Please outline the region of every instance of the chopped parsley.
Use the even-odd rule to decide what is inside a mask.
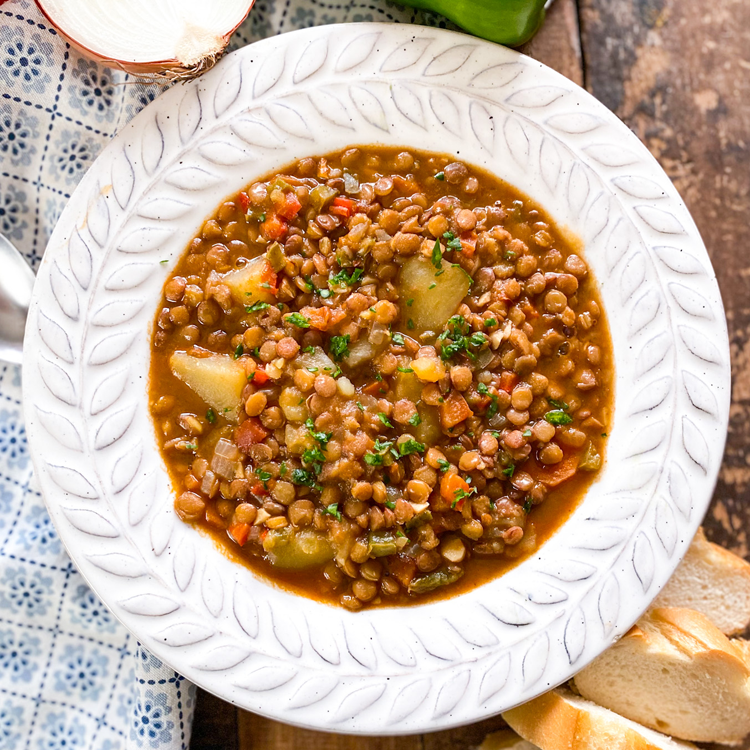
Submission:
[[[431,260],[433,265],[436,269],[440,270],[442,265],[442,249],[439,240],[436,240],[432,252]]]
[[[484,333],[478,332],[470,333],[470,326],[462,315],[454,315],[448,320],[445,330],[437,337],[441,344],[440,358],[446,361],[459,354],[464,353],[472,360],[476,358],[476,352],[484,347],[488,342],[488,338]]]
[[[270,307],[270,304],[262,301],[258,301],[250,305],[245,307],[246,313],[253,313],[262,311]]]
[[[438,467],[441,472],[445,472],[446,471],[450,468],[451,464],[447,460],[443,459],[438,459],[437,461]]]
[[[377,415],[377,416],[381,423],[383,423],[386,427],[391,428],[393,428],[393,424],[390,421],[385,413],[381,412],[380,411]]]
[[[373,452],[365,454],[364,459],[369,466],[379,466],[391,464],[391,450],[393,445],[392,441],[382,440],[378,438],[375,442],[373,449]]]
[[[468,490],[459,489],[454,492],[454,500],[452,501],[451,508],[455,509],[458,503],[464,500],[469,497],[477,491],[476,486]]]
[[[533,506],[531,499],[527,499],[524,504],[523,507],[525,513],[528,514],[532,508]]]
[[[300,486],[307,486],[311,488],[315,487],[316,483],[315,475],[312,471],[296,468],[291,473],[291,480],[293,484]]]
[[[285,321],[294,325],[300,328],[310,328],[310,321],[298,312],[288,314],[285,318]]]
[[[421,422],[421,418],[418,412],[416,412],[409,418],[408,423],[412,426],[416,426],[420,424]]]
[[[160,264],[166,264],[170,261],[167,259],[163,259],[165,260],[159,260]]]
[[[532,436],[532,431],[530,430],[526,430],[522,433],[523,437],[528,438]]]
[[[272,478],[272,474],[268,471],[261,469],[257,469],[255,473],[259,481],[261,481],[265,487],[267,482]]]
[[[405,345],[405,341],[403,335],[400,333],[393,333],[392,336],[392,341],[399,346],[403,346]]]
[[[437,285],[434,281],[428,288],[428,290],[430,290],[434,289]]]
[[[573,418],[563,410],[560,409],[547,412],[544,417],[546,421],[555,426],[560,426],[569,424],[573,422]]]
[[[391,510],[395,510],[396,505],[395,501],[391,500],[386,500],[385,503],[386,507],[390,509]]]
[[[565,402],[549,398],[548,402],[551,406],[558,410],[569,411],[569,405]]]
[[[379,373],[375,373],[375,380],[379,382],[382,382],[383,378],[381,374]]]
[[[487,327],[491,327],[492,326],[497,325],[497,320],[494,318],[489,318],[484,321],[484,325]]]
[[[303,452],[302,457],[303,463],[307,464],[320,463],[324,463],[326,459],[320,448],[316,446],[316,447],[307,449]]]
[[[217,417],[215,411],[211,408],[209,408],[206,413],[206,417],[207,421],[211,424],[215,424]]]
[[[339,521],[342,521],[342,516],[339,510],[338,503],[334,503],[329,505],[322,510],[323,515],[329,515],[335,518]]]
[[[406,304],[410,307],[413,305],[414,299],[412,298],[408,300]]]
[[[477,387],[477,391],[482,395],[486,395],[490,392],[486,384],[480,382]]]
[[[315,347],[313,346],[308,346],[303,349],[303,352],[311,354],[315,352]]]
[[[349,350],[350,334],[339,336],[333,336],[330,341],[329,352],[336,362],[340,361],[349,354]]]
[[[356,405],[360,410],[360,411],[364,412],[365,408],[361,402],[357,401],[356,404]]]
[[[489,420],[498,413],[499,409],[499,403],[498,396],[490,394],[491,403],[487,411],[487,416]]]
[[[452,232],[448,231],[443,234],[444,239],[448,240],[447,245],[449,249],[459,250],[463,249],[462,248],[461,240],[452,233]]]
[[[412,319],[410,317],[407,322],[407,327],[409,330],[413,330],[415,327],[415,325]]]
[[[417,453],[425,453],[425,446],[413,438],[409,438],[409,439],[399,444],[399,450],[400,456],[405,456]]]
[[[412,373],[415,371],[411,368],[407,367],[398,366],[397,369],[399,372],[406,373]]]
[[[242,356],[244,352],[244,348],[242,344],[238,344],[238,345],[235,350],[233,356],[235,360]]]
[[[280,466],[280,476],[283,477],[285,476],[288,470],[287,464],[283,461]]]
[[[329,433],[315,430],[314,422],[310,417],[305,421],[305,425],[310,435],[325,449],[331,438],[333,433]]]
[[[346,269],[343,269],[329,279],[329,285],[334,286],[352,286],[362,277],[364,272],[362,268],[355,268],[350,275],[348,274]]]
[[[445,175],[443,171],[439,172],[435,174],[435,179],[440,181],[444,181],[445,179]]]
[[[197,444],[193,443],[186,443],[185,446],[188,450],[194,451],[197,450]]]
[[[512,463],[505,467],[502,471],[503,475],[510,479],[514,476],[516,466]]]

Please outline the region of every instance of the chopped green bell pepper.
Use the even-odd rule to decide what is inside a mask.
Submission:
[[[402,4],[439,13],[470,33],[488,40],[513,47],[521,45],[533,37],[543,23],[545,12],[545,0],[399,0]]]

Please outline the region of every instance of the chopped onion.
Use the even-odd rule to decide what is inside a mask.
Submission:
[[[343,176],[344,182],[344,189],[346,193],[351,194],[355,194],[359,193],[360,189],[359,183],[356,177],[348,172],[344,172]]]
[[[201,485],[201,492],[210,498],[215,494],[218,483],[215,475],[212,470],[207,470],[204,475]]]
[[[216,445],[211,463],[211,469],[215,474],[223,479],[228,480],[233,479],[235,475],[234,466],[235,462],[240,458],[240,452],[237,446],[233,443],[225,438],[221,438]]]
[[[42,0],[37,0],[38,5],[51,24],[82,53],[118,68],[137,74],[150,74],[173,79],[189,79],[212,67],[224,52],[231,35],[248,15],[255,0],[223,0],[216,2],[201,0],[182,0],[178,3],[164,0]]]

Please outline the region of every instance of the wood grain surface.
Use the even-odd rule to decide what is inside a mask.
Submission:
[[[715,496],[704,526],[710,539],[750,559],[750,269],[750,2],[739,0],[556,0],[541,31],[522,51],[584,86],[631,127],[661,163],[688,205],[707,246],[718,276],[727,315],[731,345],[733,386],[727,447]],[[500,717],[455,730],[398,738],[361,738],[300,730],[240,710],[202,691],[198,699],[191,750],[471,750],[478,747],[487,733],[504,726]],[[750,750],[749,741],[738,750]]]

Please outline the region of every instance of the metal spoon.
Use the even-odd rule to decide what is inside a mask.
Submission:
[[[27,315],[31,299],[35,276],[25,259],[10,241],[0,234],[0,359],[14,364],[22,364],[22,345]]]

